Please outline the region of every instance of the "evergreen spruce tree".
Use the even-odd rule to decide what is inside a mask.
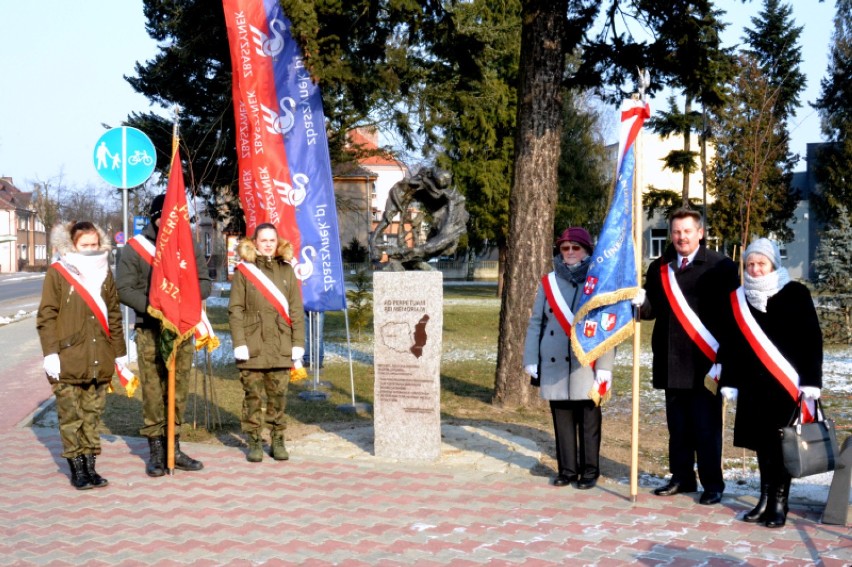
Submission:
[[[714,125],[716,148],[714,175],[708,184],[716,199],[712,206],[715,233],[727,243],[744,246],[753,235],[770,236],[781,241],[789,241],[793,236],[788,224],[793,217],[798,196],[791,186],[793,171],[798,157],[789,150],[789,119],[799,105],[799,96],[806,83],[801,70],[801,48],[798,43],[802,28],[793,25],[790,6],[775,0],[764,0],[763,8],[758,17],[752,18],[753,29],[745,29],[745,40],[749,43],[738,56],[738,73],[730,86],[730,103],[716,112]]]
[[[852,83],[849,79],[852,74],[852,0],[837,0],[829,63],[826,76],[821,82],[821,94],[814,106],[820,113],[822,132],[829,141],[820,151],[817,156],[816,178],[819,183],[819,190],[813,203],[819,219],[825,221],[832,221],[836,216],[840,207],[852,203],[852,185],[849,181],[852,177]]]
[[[816,285],[821,291],[846,294],[852,293],[852,225],[847,207],[842,205],[838,209],[838,214],[835,218],[835,222],[827,226],[821,235],[816,257],[813,264],[816,275]]]

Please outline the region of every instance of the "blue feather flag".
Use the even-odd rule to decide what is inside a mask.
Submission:
[[[581,364],[588,365],[633,333],[633,318],[631,301],[638,289],[639,285],[636,263],[634,233],[635,217],[634,204],[634,177],[636,161],[635,142],[645,120],[651,116],[648,104],[638,100],[626,100],[622,103],[617,176],[611,203],[602,230],[592,254],[592,260],[574,319],[572,347]],[[598,394],[602,397],[608,392],[602,392]]]

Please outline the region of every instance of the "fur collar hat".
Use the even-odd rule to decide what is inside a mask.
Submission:
[[[58,224],[51,230],[51,239],[50,243],[56,253],[62,256],[72,252],[76,252],[76,248],[71,240],[71,230],[75,223],[73,221],[64,223]],[[99,226],[95,225],[99,238],[100,245],[98,250],[109,252],[112,248],[106,234]]]
[[[243,260],[252,263],[256,262],[258,254],[257,249],[254,243],[251,239],[246,238],[239,243],[237,250],[239,257]],[[289,241],[279,237],[275,257],[279,257],[288,263],[293,257],[293,246]]]

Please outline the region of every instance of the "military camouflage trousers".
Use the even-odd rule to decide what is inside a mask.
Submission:
[[[165,436],[167,431],[166,414],[168,399],[168,373],[165,362],[158,352],[160,333],[159,329],[137,328],[135,340],[137,351],[143,410],[143,426],[140,430],[140,434],[146,437],[158,437]],[[193,359],[195,351],[192,340],[186,340],[179,346],[176,356],[175,389],[175,431],[179,433],[185,409]]]
[[[264,425],[263,405],[264,397],[266,401],[265,423],[271,431],[284,431],[286,427],[285,414],[287,393],[290,379],[289,369],[265,370],[267,371],[245,370],[240,370],[240,378],[245,394],[243,403],[241,425],[242,431],[252,434],[260,434]]]
[[[52,385],[52,389],[55,396],[60,435],[63,447],[62,458],[73,458],[82,454],[90,454],[99,455],[101,451],[100,440],[98,432],[103,411],[105,407],[107,384],[99,385],[94,381],[81,385],[73,385],[60,382]]]

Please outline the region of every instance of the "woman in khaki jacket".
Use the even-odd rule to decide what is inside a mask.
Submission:
[[[106,486],[109,482],[95,471],[95,457],[102,452],[98,431],[108,388],[117,365],[125,366],[127,361],[118,296],[109,265],[109,246],[105,234],[90,221],[61,224],[51,232],[51,240],[58,257],[50,266],[45,277],[41,301],[37,316],[37,327],[44,355],[43,366],[55,395],[63,453],[69,464],[72,486],[79,490]]]
[[[263,456],[262,440],[261,436],[265,420],[271,431],[271,456],[276,460],[285,460],[289,458],[284,441],[286,399],[292,366],[300,367],[304,352],[304,312],[299,284],[292,266],[287,262],[293,258],[292,244],[288,241],[279,238],[275,225],[265,223],[258,225],[251,240],[245,240],[237,247],[241,261],[234,272],[229,303],[229,321],[234,347],[234,353],[245,395],[242,412],[241,427],[248,436],[249,449],[246,460],[259,463]],[[264,394],[266,398],[266,415],[264,420],[262,408]]]

